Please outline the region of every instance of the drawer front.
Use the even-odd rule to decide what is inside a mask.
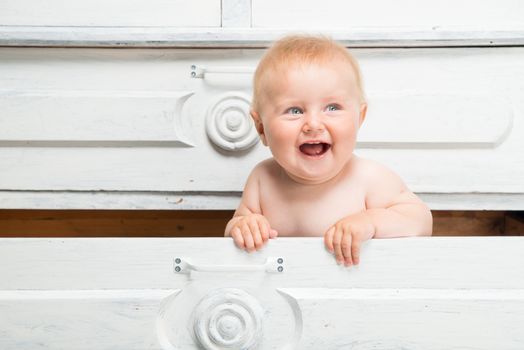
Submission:
[[[163,26],[184,27],[221,27],[221,0],[193,0],[189,1],[179,0],[126,1],[120,0],[91,0],[87,1],[81,0],[51,0],[43,2],[36,0],[5,0],[0,3],[0,25],[5,26],[68,26],[75,27],[79,26],[92,27],[106,26],[111,27],[122,27],[147,26],[159,27]]]
[[[269,150],[260,144],[248,114],[250,101],[252,73],[263,51],[255,49],[246,50],[150,49],[118,50],[114,49],[0,48],[0,183],[5,195],[4,207],[23,207],[46,202],[36,197],[57,191],[87,193],[169,193],[174,192],[224,194],[237,198],[250,171],[256,163],[270,156]],[[369,114],[359,134],[357,154],[380,161],[398,172],[415,192],[430,194],[466,194],[475,193],[523,195],[524,160],[522,156],[524,127],[524,86],[524,48],[420,48],[416,49],[352,49],[361,63],[369,105]],[[232,208],[237,204],[230,202],[194,204],[210,208]],[[130,196],[124,207],[141,207]],[[74,203],[80,207],[93,200],[89,196]],[[51,207],[67,207],[65,202],[49,202]],[[476,201],[465,198],[464,207]]]
[[[524,7],[521,2],[510,0],[485,0],[480,2],[473,0],[463,0],[457,1],[449,0],[437,1],[422,0],[424,1],[404,0],[392,2],[381,0],[360,1],[354,0],[327,0],[323,1],[313,0],[252,0],[253,26],[264,28],[283,28],[306,29],[316,28],[329,29],[343,29],[359,27],[368,27],[376,29],[387,27],[421,27],[436,30],[440,27],[474,27],[491,28],[495,27],[522,26],[522,18],[524,18]]]
[[[263,250],[251,255],[237,250],[230,239],[0,239],[0,324],[2,349],[222,349],[228,347],[238,349],[389,349],[397,348],[438,349],[474,348],[479,350],[498,349],[521,349],[524,339],[521,327],[524,321],[524,240],[519,237],[471,238],[414,238],[391,240],[373,240],[363,245],[361,266],[348,269],[337,265],[334,259],[323,247],[322,239],[289,238],[273,241]]]

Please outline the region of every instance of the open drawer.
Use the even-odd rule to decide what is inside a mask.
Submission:
[[[502,349],[523,349],[524,337],[521,327],[524,319],[524,237],[478,237],[474,238],[412,238],[368,241],[363,247],[360,266],[347,269],[337,265],[319,238],[282,238],[270,242],[265,249],[254,254],[242,253],[228,238],[68,239],[0,239],[0,348],[5,349],[166,349],[334,349]]]
[[[9,48],[0,48],[0,185],[1,207],[7,209],[229,209],[235,208],[246,177],[255,164],[270,156],[268,149],[260,144],[249,115],[251,77],[262,50],[254,49],[177,49]],[[357,154],[377,160],[392,168],[434,209],[524,210],[524,137],[524,66],[524,47],[498,47],[494,48],[426,48],[352,49],[362,65],[370,111],[359,134]]]

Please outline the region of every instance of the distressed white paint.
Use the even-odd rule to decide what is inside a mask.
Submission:
[[[94,91],[70,90],[48,91],[26,91],[0,90],[0,145],[8,146],[14,144],[30,145],[36,143],[43,145],[55,145],[59,143],[100,145],[110,142],[114,145],[119,145],[123,142],[137,146],[147,143],[161,145],[165,143],[179,144],[187,146],[192,145],[190,123],[183,115],[182,108],[192,92],[150,91],[114,91],[100,90]]]
[[[226,48],[237,47],[258,48],[267,46],[275,40],[292,32],[285,29],[257,28],[187,28],[165,27],[66,27],[18,26],[0,26],[0,46],[64,47],[155,47]],[[505,46],[522,46],[524,42],[524,24],[515,25],[499,24],[495,26],[454,26],[450,27],[420,26],[365,28],[351,28],[351,30],[333,29],[314,30],[300,29],[301,33],[308,32],[314,34],[325,33],[349,47],[469,47],[486,46],[490,47]]]
[[[404,93],[393,93],[388,96],[369,96],[369,113],[366,118],[366,122],[359,133],[358,146],[365,148],[408,148],[412,149],[429,148],[494,148],[504,142],[507,136],[511,133],[513,125],[513,106],[507,98],[488,95],[478,96],[459,93],[448,95],[444,93],[429,95],[406,92]]]
[[[240,27],[247,28],[251,27],[251,0],[222,0],[222,27],[226,28],[233,27]]]
[[[296,299],[301,309],[306,310],[309,317],[319,316],[314,322],[304,322],[303,337],[300,344],[306,349],[384,349],[428,349],[432,350],[471,349],[520,349],[524,341],[519,325],[524,321],[524,289],[509,291],[503,290],[461,291],[445,289],[419,290],[386,289],[366,290],[344,290],[312,289],[310,290],[284,290]],[[320,316],[327,314],[337,315],[330,317]]]
[[[0,151],[0,190],[69,191],[157,191],[161,192],[182,191],[204,191],[219,192],[240,191],[251,169],[261,160],[268,156],[268,150],[259,144],[247,152],[237,155],[221,153],[206,140],[194,148],[148,147],[125,148],[119,147],[4,147]],[[518,149],[502,150],[498,149],[458,149],[428,150],[396,149],[384,150],[366,149],[356,150],[359,155],[380,161],[392,168],[402,176],[414,191],[434,193],[465,193],[472,192],[520,194],[524,193],[523,172],[524,162]],[[197,149],[208,146],[208,150]]]
[[[248,254],[237,249],[230,238],[179,239],[175,238],[125,239],[0,239],[0,346],[4,349],[16,348],[33,349],[196,349],[198,343],[205,344],[207,338],[196,339],[194,325],[203,334],[219,334],[223,341],[258,335],[261,349],[395,349],[520,349],[524,341],[521,325],[524,321],[524,239],[520,237],[432,238],[375,239],[363,245],[361,266],[347,269],[336,264],[334,258],[324,249],[322,238],[280,238],[273,240],[260,252]],[[259,265],[270,257],[282,257],[284,269],[281,273],[226,271],[198,271],[188,275],[173,272],[173,258],[184,255],[199,265]],[[200,348],[215,349],[215,345],[208,343]],[[209,323],[198,323],[201,318],[210,319]]]
[[[36,0],[2,0],[0,4],[0,23],[5,26],[29,26],[33,25],[46,26],[150,26],[220,27],[220,12],[221,0],[194,0],[190,1],[178,0],[127,1],[123,0],[50,0],[43,2]]]
[[[1,204],[4,209],[102,209],[154,209],[187,210],[216,209],[233,210],[237,208],[240,201],[241,192],[145,192],[89,191],[85,192],[75,191],[0,191]],[[454,193],[416,193],[431,209],[438,210],[524,210],[524,193],[462,193],[456,192]]]
[[[506,24],[521,25],[524,17],[524,5],[521,1],[509,0],[486,0],[482,1],[468,0],[450,0],[434,1],[400,0],[392,2],[380,0],[357,1],[335,0],[252,0],[253,27],[276,28],[294,28],[298,29],[370,27],[379,28],[424,25],[437,26],[491,26],[499,24]]]

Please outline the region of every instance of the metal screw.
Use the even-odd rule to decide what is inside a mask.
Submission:
[[[196,68],[196,66],[195,65],[191,65],[191,70],[195,70]]]
[[[279,272],[283,272],[283,267],[282,266],[278,266],[278,270]]]
[[[277,262],[280,264],[284,263],[283,262],[283,259],[282,258],[278,258]]]
[[[176,266],[175,269],[176,272],[180,272],[181,270],[182,269],[178,266]]]
[[[181,260],[180,258],[176,258],[175,260],[176,264],[180,264]]]
[[[196,72],[192,71],[194,72],[191,72],[191,77],[194,77],[192,78],[196,77]]]

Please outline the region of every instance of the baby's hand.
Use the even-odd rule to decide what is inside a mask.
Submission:
[[[276,230],[271,229],[269,222],[263,215],[257,214],[247,214],[249,215],[239,216],[232,219],[235,221],[230,231],[230,235],[234,240],[235,243],[239,248],[247,250],[249,252],[253,252],[262,248],[265,243],[271,238],[275,238],[278,234]]]
[[[359,264],[360,250],[361,242],[372,238],[375,233],[375,227],[370,217],[363,213],[351,215],[340,220],[327,231],[324,235],[325,246],[331,253],[335,253],[335,257],[338,264],[344,263],[347,266]]]

